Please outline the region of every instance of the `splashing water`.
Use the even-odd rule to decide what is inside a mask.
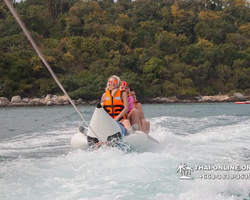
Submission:
[[[0,189],[1,199],[7,200],[18,199],[64,200],[103,199],[206,199],[217,199],[221,200],[230,199],[250,199],[249,194],[250,181],[243,179],[200,179],[199,175],[212,174],[250,174],[250,171],[194,171],[191,175],[194,180],[179,180],[180,174],[176,172],[177,168],[182,162],[194,168],[198,165],[234,165],[248,165],[250,158],[250,152],[248,142],[250,138],[250,114],[245,107],[237,106],[233,104],[208,104],[188,105],[143,105],[145,113],[151,124],[151,131],[150,135],[159,141],[161,148],[155,152],[122,151],[116,148],[102,148],[95,151],[73,151],[70,146],[70,139],[77,131],[78,125],[82,124],[77,115],[70,107],[32,108],[1,108],[0,117],[1,122],[0,143]],[[94,108],[90,106],[80,108],[83,115],[90,121]]]

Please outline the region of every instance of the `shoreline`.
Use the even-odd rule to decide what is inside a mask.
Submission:
[[[0,107],[30,107],[57,106],[64,106],[71,105],[66,96],[62,96],[52,95],[50,94],[43,98],[24,98],[22,99],[19,95],[15,96],[12,97],[10,101],[7,97],[0,97]],[[225,95],[203,96],[197,96],[192,98],[194,99],[179,99],[176,97],[158,97],[149,99],[143,103],[150,104],[166,104],[189,103],[223,103],[230,102],[243,101],[247,101],[249,100],[249,96],[244,96],[244,95],[240,93],[236,93],[232,96]],[[94,100],[84,101],[81,99],[77,99],[79,100],[72,100],[75,105],[96,105],[101,100]]]

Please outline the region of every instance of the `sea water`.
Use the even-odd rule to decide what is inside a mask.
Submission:
[[[78,125],[86,125],[72,106],[56,107],[0,108],[0,200],[83,200],[87,199],[102,200],[120,199],[124,200],[139,199],[178,199],[183,200],[190,199],[219,200],[250,199],[250,105],[236,105],[232,103],[213,103],[211,104],[191,104],[143,105],[145,115],[151,126],[150,135],[161,143],[156,151],[146,151],[142,152],[136,151],[128,152],[117,149],[102,148],[93,152],[79,150],[73,151],[70,145],[70,139],[78,130]],[[79,109],[88,122],[90,121],[95,106],[78,106]],[[179,170],[184,165],[190,169]]]

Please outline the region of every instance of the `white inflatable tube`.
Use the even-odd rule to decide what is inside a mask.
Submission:
[[[159,142],[147,134],[141,131],[137,131],[133,134],[129,135],[125,137],[124,138],[123,142],[127,144],[132,148],[130,149],[138,150],[143,152],[148,151],[153,151],[159,149]]]
[[[89,127],[87,134],[87,135],[91,137],[100,139],[101,142],[107,142],[108,137],[116,134],[119,133],[121,134],[121,130],[120,127],[116,121],[108,115],[108,114],[100,104],[98,104],[95,110],[91,120],[90,124],[89,124],[92,129],[92,131]]]
[[[73,149],[78,149],[87,150],[89,147],[87,140],[86,134],[85,136],[84,134],[80,132],[75,134],[74,135],[71,139],[71,145]]]
[[[98,104],[93,114],[92,118],[90,122],[90,127],[93,129],[88,128],[87,134],[77,133],[72,137],[71,141],[71,145],[74,150],[79,148],[83,150],[87,150],[90,146],[91,141],[96,141],[92,144],[100,142],[105,142],[109,141],[110,137],[119,135],[118,136],[119,141],[129,145],[132,149],[142,151],[150,151],[154,150],[159,147],[159,142],[147,134],[141,131],[137,131],[133,134],[123,137],[121,131],[120,127],[116,121],[112,118],[111,118],[100,104]]]
[[[88,128],[87,135],[86,135],[82,133],[78,133],[73,136],[71,140],[71,145],[73,149],[77,149],[80,148],[84,150],[88,149],[89,145],[87,141],[93,139],[97,142],[107,142],[109,137],[118,134],[122,140],[120,125],[119,127],[118,123],[115,120],[108,115],[108,114],[100,104],[99,103],[96,107],[89,125],[93,129]]]

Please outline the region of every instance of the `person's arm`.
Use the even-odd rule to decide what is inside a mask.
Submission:
[[[133,98],[135,99],[133,100],[137,100],[137,98],[135,94]]]
[[[122,94],[122,99],[124,106],[124,108],[121,112],[115,119],[115,121],[117,121],[127,113],[129,106],[127,94],[128,93],[124,92]]]
[[[105,99],[106,95],[106,93],[104,93],[101,98],[101,104],[103,107]]]

